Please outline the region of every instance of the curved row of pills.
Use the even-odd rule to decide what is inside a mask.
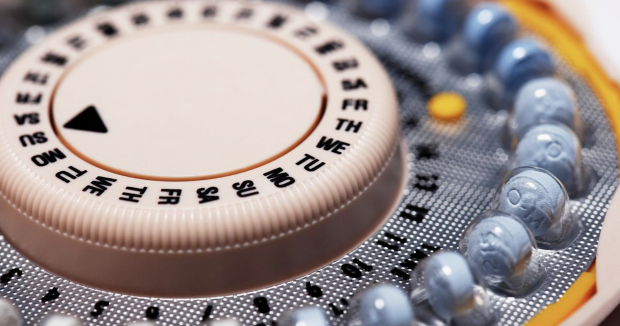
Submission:
[[[580,141],[585,137],[575,93],[568,84],[555,76],[556,68],[548,49],[535,39],[520,36],[518,23],[512,15],[499,4],[483,2],[472,7],[466,0],[349,0],[350,7],[361,14],[371,17],[392,17],[405,33],[422,42],[435,42],[445,47],[451,65],[455,71],[464,74],[477,73],[485,76],[485,96],[491,107],[510,111],[506,131],[508,143],[515,144],[512,167],[534,166],[546,169],[560,180],[571,196],[579,196],[588,188],[589,176],[587,169],[582,166]]]
[[[407,6],[408,15],[402,15],[400,21],[405,31],[419,41],[446,44],[453,68],[460,73],[484,73],[487,81],[487,96],[491,105],[500,109],[512,108],[507,129],[509,138],[515,140],[512,166],[516,168],[509,173],[494,200],[494,210],[486,212],[476,219],[466,230],[459,245],[462,254],[444,251],[435,254],[423,261],[415,271],[409,295],[395,286],[381,283],[368,288],[354,296],[347,323],[352,326],[410,326],[421,320],[427,324],[488,325],[496,318],[486,299],[485,285],[508,295],[522,296],[532,291],[544,277],[544,270],[538,259],[537,247],[554,247],[566,242],[577,223],[571,218],[567,193],[579,193],[587,180],[581,161],[580,139],[584,136],[574,91],[564,82],[554,77],[555,69],[553,61],[546,48],[534,39],[518,38],[518,25],[513,17],[498,4],[483,3],[471,8],[465,0],[351,0],[357,11],[372,17],[387,17],[395,15]],[[305,306],[284,313],[277,324],[284,326],[327,326],[331,324],[324,310],[314,306]],[[2,325],[19,325],[19,313],[10,302],[1,299]],[[77,318],[53,314],[44,322],[46,326],[77,326],[83,324]],[[210,326],[236,326],[241,324],[233,320],[211,321]],[[132,325],[151,325],[148,321]]]
[[[444,43],[453,38],[447,46],[453,68],[462,73],[485,73],[487,84],[486,96],[493,107],[511,111],[506,133],[515,144],[512,159],[512,169],[494,198],[494,210],[484,213],[469,226],[461,239],[460,248],[466,258],[447,252],[434,255],[425,263],[417,288],[439,319],[457,324],[486,324],[491,322],[492,313],[484,314],[479,311],[489,311],[488,307],[476,308],[474,294],[478,283],[472,275],[479,274],[487,285],[508,295],[523,296],[534,290],[544,277],[545,272],[538,258],[538,247],[557,248],[567,244],[579,224],[570,214],[568,194],[580,195],[588,183],[587,170],[582,166],[580,141],[584,133],[574,92],[565,82],[555,77],[555,67],[551,56],[544,46],[530,38],[518,38],[518,25],[512,16],[498,4],[479,4],[462,19],[462,29],[457,33],[454,23],[460,24],[460,14],[467,10],[456,10],[458,1],[413,1],[416,20],[406,30],[412,35],[422,40]],[[471,316],[479,318],[474,323]]]
[[[565,186],[573,193],[578,193],[585,182],[582,174],[580,141],[583,131],[574,92],[566,83],[554,77],[555,67],[551,56],[542,44],[532,39],[518,37],[518,25],[512,16],[498,4],[482,3],[470,10],[464,0],[419,0],[410,2],[411,13],[403,25],[408,33],[419,40],[446,43],[450,53],[459,53],[450,60],[453,68],[463,73],[484,73],[487,77],[487,94],[491,105],[501,109],[512,108],[507,130],[510,138],[516,140],[512,165],[514,169],[508,174],[493,201],[495,209],[482,214],[465,230],[459,245],[461,253],[442,251],[423,261],[415,270],[410,295],[391,285],[379,283],[355,295],[347,323],[351,326],[409,326],[418,323],[440,325],[491,325],[497,318],[488,302],[485,287],[490,287],[498,293],[513,296],[525,296],[533,292],[544,279],[545,271],[539,259],[538,247],[555,248],[566,245],[578,224],[570,215],[568,195]],[[324,326],[331,325],[323,310],[317,307],[303,307],[288,312],[283,318],[283,326]],[[370,16],[385,16],[396,14],[404,1],[368,1],[355,1],[359,10]]]

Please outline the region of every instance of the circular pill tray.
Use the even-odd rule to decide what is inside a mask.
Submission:
[[[158,325],[196,325],[209,320],[233,318],[245,325],[273,325],[286,310],[305,305],[315,305],[324,308],[334,325],[344,325],[352,296],[375,283],[390,283],[409,291],[412,271],[421,260],[440,249],[457,250],[461,235],[473,219],[491,207],[492,201],[510,163],[510,150],[500,142],[508,117],[507,112],[490,109],[484,99],[484,78],[475,75],[461,76],[450,71],[443,49],[435,43],[417,44],[400,32],[397,25],[385,20],[372,21],[356,15],[339,4],[323,4],[279,1],[303,9],[310,15],[327,14],[327,19],[361,39],[375,54],[383,64],[391,77],[399,97],[403,138],[409,151],[407,156],[409,180],[398,208],[383,227],[359,247],[336,261],[310,274],[276,286],[252,292],[221,297],[190,299],[162,299],[122,295],[93,289],[62,279],[36,266],[17,252],[6,241],[0,241],[0,271],[7,275],[0,284],[0,295],[12,301],[22,313],[25,324],[36,325],[51,311],[79,317],[88,325],[122,325],[128,322],[151,319]],[[560,297],[590,265],[595,257],[598,239],[606,211],[618,182],[618,160],[615,138],[601,104],[587,83],[567,66],[558,55],[553,55],[559,75],[568,82],[576,93],[585,130],[582,152],[583,163],[590,168],[595,182],[586,195],[570,201],[570,209],[581,220],[582,228],[576,239],[566,248],[557,250],[540,250],[542,264],[546,270],[544,282],[536,292],[524,298],[510,298],[488,291],[492,307],[499,314],[497,325],[520,325]],[[438,92],[457,92],[468,101],[467,113],[457,122],[440,122],[429,117],[427,111],[427,101]],[[0,57],[0,71],[28,45],[23,40],[13,51]],[[91,314],[101,302],[108,302],[102,314]],[[247,277],[252,277],[253,270],[246,270]],[[536,36],[522,29],[523,34]]]

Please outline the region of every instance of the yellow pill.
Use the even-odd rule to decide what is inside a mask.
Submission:
[[[427,107],[430,116],[438,120],[447,122],[459,120],[464,114],[467,108],[467,103],[463,96],[457,93],[447,92],[434,95],[428,102]]]

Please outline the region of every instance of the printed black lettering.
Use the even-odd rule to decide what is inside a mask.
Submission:
[[[208,305],[205,310],[203,314],[202,319],[203,322],[208,320],[210,319],[214,309],[213,305]]]
[[[208,18],[212,18],[216,16],[217,12],[217,7],[213,6],[208,6],[204,8],[202,13],[203,17]]]
[[[411,116],[407,118],[405,118],[405,124],[411,128],[416,128],[419,122],[419,118],[415,116]]]
[[[236,18],[238,20],[246,20],[252,17],[254,12],[253,11],[251,8],[243,8],[237,13]]]
[[[301,165],[305,163],[304,168],[306,170],[310,172],[314,172],[321,168],[325,163],[320,161],[320,160],[308,154],[304,154],[304,158],[297,162],[296,165]]]
[[[435,174],[430,174],[432,175],[416,175],[414,178],[415,181],[413,183],[414,188],[426,191],[433,192],[434,192],[439,189],[439,176]]]
[[[338,118],[338,123],[336,127],[336,130],[340,131],[345,124],[346,124],[346,128],[344,130],[347,132],[351,132],[357,133],[360,129],[362,125],[362,121],[356,122],[355,121],[346,119]]]
[[[116,27],[112,24],[108,22],[97,24],[97,28],[104,36],[109,37],[113,37],[117,35],[118,31]]]
[[[295,179],[292,177],[290,177],[288,173],[284,172],[282,168],[279,167],[275,169],[265,173],[263,175],[267,177],[275,186],[279,188],[283,188],[291,185],[295,183]]]
[[[368,106],[368,100],[364,99],[345,99],[343,102],[342,109],[343,111],[352,106],[355,111],[361,110],[360,109],[367,112]]]
[[[158,204],[161,205],[176,205],[180,203],[182,190],[180,189],[161,189],[161,193],[162,192],[166,194],[166,196],[161,196],[160,195]]]
[[[41,298],[41,302],[45,303],[50,302],[59,298],[60,297],[60,293],[58,289],[58,288],[55,287],[47,291],[47,293]]]
[[[360,260],[356,258],[355,258],[351,261],[357,265],[364,270],[368,272],[373,270],[373,266],[369,265],[368,265],[364,263]]]
[[[392,274],[401,278],[405,280],[409,280],[411,277],[408,273],[398,268],[394,268],[389,272]]]
[[[258,312],[264,314],[268,314],[271,310],[267,298],[260,296],[262,297],[255,297],[253,301],[254,305],[258,310]]]
[[[108,177],[97,176],[96,179],[91,182],[90,185],[87,186],[81,191],[86,192],[90,192],[90,194],[94,194],[97,196],[101,196],[107,189],[113,185],[113,183],[117,181],[117,179],[107,178]]]
[[[348,91],[355,90],[361,88],[368,88],[366,84],[363,79],[357,78],[359,79],[353,80],[346,79],[342,81],[342,84],[343,90]]]
[[[40,122],[38,113],[26,113],[28,114],[14,115],[17,124],[21,126],[27,123],[30,124],[37,124]]]
[[[417,152],[416,156],[418,160],[425,159],[429,160],[438,158],[439,154],[438,150],[437,145],[429,144],[421,144],[416,147]]]
[[[178,8],[173,8],[167,14],[170,19],[179,19],[183,17],[183,13],[182,9]]]
[[[44,132],[35,132],[34,134],[30,135],[29,134],[21,135],[19,138],[20,142],[23,147],[26,147],[30,145],[42,144],[47,142],[48,140]]]
[[[139,13],[134,15],[133,15],[131,19],[134,25],[138,26],[142,25],[146,25],[149,21],[149,17],[145,14],[143,13]]]
[[[330,303],[329,306],[332,311],[336,317],[343,315],[349,304],[347,300],[343,298],[342,298],[340,299],[339,300],[339,305],[333,304],[335,303]]]
[[[146,192],[148,188],[146,187],[141,188],[131,187],[126,187],[125,189],[126,191],[122,193],[121,197],[119,197],[119,200],[130,202],[138,203],[143,196]]]
[[[257,189],[254,185],[253,181],[249,180],[246,180],[240,183],[234,183],[232,187],[233,187],[234,190],[237,190],[237,195],[242,198],[251,196],[259,194],[259,192],[255,189]]]
[[[270,20],[267,26],[270,28],[275,29],[281,28],[286,22],[288,18],[286,16],[282,15],[276,15]]]
[[[351,264],[346,263],[341,266],[341,268],[344,274],[352,278],[360,279],[363,275],[360,269],[355,266]]]
[[[198,198],[199,200],[199,204],[201,204],[219,200],[219,198],[221,197],[214,195],[218,193],[219,189],[216,187],[210,187],[206,188],[199,188],[197,191]]]
[[[56,148],[55,149],[36,155],[35,155],[31,158],[32,162],[36,165],[40,167],[47,166],[48,164],[55,163],[59,160],[65,159],[67,157],[66,156],[60,149]]]
[[[384,232],[383,236],[387,239],[386,240],[382,240],[382,239],[376,241],[377,244],[386,248],[393,251],[399,251],[401,246],[407,242],[407,239],[405,238],[400,237],[392,233],[388,232]]]
[[[346,150],[346,147],[351,145],[348,143],[336,140],[322,136],[321,140],[318,142],[317,147],[326,151],[330,151],[337,154],[341,155],[344,150]]]
[[[16,277],[21,277],[23,274],[22,270],[21,270],[18,268],[14,268],[12,269],[11,269],[0,277],[0,282],[3,282],[1,283],[6,284]]]
[[[339,72],[353,69],[358,67],[359,65],[358,61],[354,58],[353,58],[351,59],[350,59],[338,61],[333,62],[333,67]]]
[[[391,273],[392,274],[401,278],[404,280],[408,280],[411,278],[410,271],[406,271],[401,269],[397,267],[395,267],[390,271]],[[415,263],[409,260],[404,261],[406,262],[401,263],[401,267],[405,267],[408,270],[414,270],[417,265],[417,263]]]
[[[94,311],[91,311],[90,313],[92,317],[97,318],[97,317],[102,315],[104,311],[104,309],[110,305],[109,301],[103,300],[101,300],[97,302],[94,307]]]
[[[151,306],[146,309],[145,314],[146,318],[150,320],[155,320],[159,317],[160,313],[160,309],[159,308],[154,306]]]
[[[306,26],[299,29],[294,32],[295,36],[299,38],[305,39],[315,35],[318,33],[318,29],[316,27],[312,26]]]
[[[52,52],[48,52],[40,59],[45,63],[47,63],[59,66],[63,66],[66,65],[67,61],[68,61],[66,57]]]
[[[76,50],[82,50],[86,45],[86,40],[84,40],[81,36],[77,35],[72,37],[67,40],[67,44],[68,44],[73,48]]]
[[[408,258],[401,262],[398,267],[393,268],[390,272],[395,275],[405,280],[409,280],[411,277],[410,275],[420,262],[430,256],[431,253],[441,249],[436,247],[423,244],[420,247],[431,252],[430,253],[425,252],[417,248],[413,253],[410,254]]]
[[[38,104],[40,103],[42,98],[42,94],[38,93],[37,95],[33,95],[29,93],[17,93],[16,98],[16,103],[21,104]]]
[[[49,76],[48,74],[44,74],[36,72],[29,72],[24,76],[24,81],[39,85],[43,85],[47,84],[47,83]]]
[[[333,40],[326,43],[315,48],[316,52],[322,55],[326,55],[340,49],[344,47],[344,43],[338,40]]]
[[[405,218],[405,219],[416,222],[417,223],[422,223],[424,219],[425,219],[429,212],[429,209],[412,205],[406,205],[406,209],[399,213],[399,217]]]
[[[66,183],[70,183],[73,180],[77,179],[77,178],[82,176],[88,172],[87,170],[80,170],[74,167],[75,166],[70,166],[67,168],[71,171],[62,171],[58,172],[55,176],[59,179]]]
[[[346,263],[341,266],[341,269],[346,276],[357,279],[362,278],[363,274],[362,270],[368,272],[373,271],[373,266],[367,264],[363,262],[357,258],[352,259],[353,264]]]
[[[306,282],[305,287],[306,291],[308,295],[314,298],[319,298],[323,296],[323,292],[321,288],[317,285],[313,285],[309,282]]]

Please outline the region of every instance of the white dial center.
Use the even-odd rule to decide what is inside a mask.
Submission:
[[[186,180],[211,178],[238,173],[272,161],[292,149],[309,135],[322,116],[325,91],[321,78],[310,63],[286,44],[259,33],[230,28],[186,28],[160,33],[150,33],[119,40],[77,62],[60,83],[52,103],[52,114],[57,132],[65,144],[84,159],[107,170],[130,176],[158,180]]]

